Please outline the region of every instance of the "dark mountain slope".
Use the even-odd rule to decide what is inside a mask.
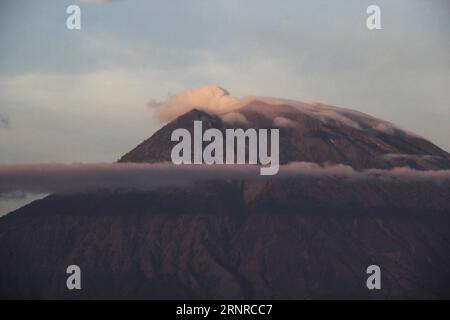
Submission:
[[[223,189],[211,189],[207,195],[202,193],[205,187],[200,187],[195,194],[202,194],[205,205],[194,206],[202,202],[189,198],[186,202],[183,190],[139,194],[52,196],[17,211],[0,220],[0,295],[4,298],[152,298],[160,299],[189,298],[384,298],[449,298],[450,290],[447,285],[450,279],[450,216],[432,214],[433,211],[398,214],[398,209],[360,210],[345,202],[346,210],[333,211],[322,208],[303,208],[280,210],[273,204],[267,206],[255,199],[246,207],[236,194],[223,203]],[[73,263],[82,268],[82,291],[69,292],[65,287],[65,268]],[[383,270],[382,291],[370,291],[365,288],[366,268],[373,263],[379,265]]]
[[[212,182],[181,189],[168,188],[147,192],[102,192],[79,195],[54,195],[38,201],[0,219],[0,295],[6,298],[293,298],[449,298],[450,290],[446,285],[450,279],[450,189],[448,184],[441,186],[426,183],[406,184],[386,182],[354,182],[312,178],[268,183]],[[71,264],[79,264],[83,271],[83,291],[70,293],[65,287],[65,268]],[[383,271],[383,290],[375,292],[365,289],[365,269],[372,264],[380,265]]]

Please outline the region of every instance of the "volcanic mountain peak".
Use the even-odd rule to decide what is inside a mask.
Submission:
[[[298,161],[313,162],[319,164],[346,164],[356,169],[379,168],[385,169],[401,166],[406,166],[421,170],[430,169],[450,169],[450,158],[448,153],[426,140],[397,128],[389,122],[378,119],[357,111],[315,103],[306,103],[282,99],[263,97],[248,97],[228,105],[224,102],[219,109],[213,106],[224,96],[214,96],[211,107],[205,107],[206,99],[201,106],[189,106],[187,112],[183,113],[160,129],[150,138],[122,157],[119,162],[171,162],[170,153],[176,142],[171,142],[171,134],[175,129],[184,128],[192,133],[194,120],[202,120],[204,129],[215,128],[223,131],[227,128],[280,128],[280,164]],[[176,105],[167,105],[169,112],[178,112],[186,108],[180,105],[182,99],[178,99]],[[195,94],[185,93],[181,96],[189,96],[189,101],[199,101]],[[217,90],[209,88],[205,92],[225,93],[225,89]]]
[[[219,115],[226,118],[230,118],[229,114],[233,113],[232,119],[238,119],[241,124],[245,124],[245,120],[239,118],[238,112],[242,110],[249,110],[257,112],[266,117],[273,118],[287,113],[300,112],[328,124],[332,124],[349,127],[362,130],[368,129],[390,134],[400,133],[407,134],[406,132],[400,129],[391,123],[381,120],[358,111],[324,104],[316,102],[303,102],[278,98],[258,96],[250,96],[239,99],[232,97],[228,91],[218,86],[208,86],[186,91],[172,97],[167,102],[162,103],[158,106],[157,115],[162,121],[173,120],[177,117],[195,108]]]

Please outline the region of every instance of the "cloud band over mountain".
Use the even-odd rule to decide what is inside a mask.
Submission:
[[[387,170],[377,169],[370,169],[362,171],[357,171],[348,166],[340,165],[320,166],[314,163],[302,162],[294,162],[280,167],[280,171],[277,176],[270,178],[259,176],[259,166],[241,165],[218,166],[194,165],[175,166],[169,163],[149,164],[132,164],[128,163],[114,164],[99,163],[95,164],[52,164],[30,165],[0,165],[0,196],[19,191],[30,193],[69,193],[89,191],[100,189],[140,189],[144,190],[164,186],[181,186],[200,181],[230,179],[243,179],[254,180],[281,179],[299,177],[331,177],[354,180],[377,179],[393,180],[399,182],[419,181],[441,183],[450,181],[450,170],[420,171],[404,167]]]

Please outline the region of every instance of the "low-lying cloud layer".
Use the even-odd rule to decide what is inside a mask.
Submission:
[[[191,165],[175,166],[169,163],[151,164],[70,164],[14,165],[0,165],[0,195],[7,195],[13,192],[40,193],[69,193],[91,191],[99,189],[150,189],[167,186],[182,186],[199,181],[223,179],[246,179],[255,180],[280,179],[304,176],[321,177],[336,177],[355,180],[364,179],[387,179],[401,182],[416,181],[425,181],[439,183],[450,180],[450,170],[424,171],[419,171],[408,168],[395,168],[390,170],[372,169],[361,171],[357,171],[348,166],[340,165],[320,166],[314,163],[298,162],[281,166],[278,175],[270,178],[259,176],[259,166],[243,165],[211,166],[205,165]]]

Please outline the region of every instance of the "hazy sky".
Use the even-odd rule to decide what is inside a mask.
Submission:
[[[123,0],[100,4],[73,1],[1,0],[0,8],[0,163],[71,162],[112,162],[153,133],[159,126],[147,104],[151,99],[162,100],[170,94],[201,86],[215,84],[225,88],[235,96],[256,95],[273,96],[299,100],[313,100],[356,109],[384,119],[424,136],[450,152],[450,36],[450,5],[448,0],[419,1],[409,0],[272,1],[256,0],[187,0],[155,1]],[[369,31],[366,27],[366,7],[377,3],[382,9],[382,31]],[[82,26],[80,32],[66,29],[66,6],[75,3],[81,6]]]

